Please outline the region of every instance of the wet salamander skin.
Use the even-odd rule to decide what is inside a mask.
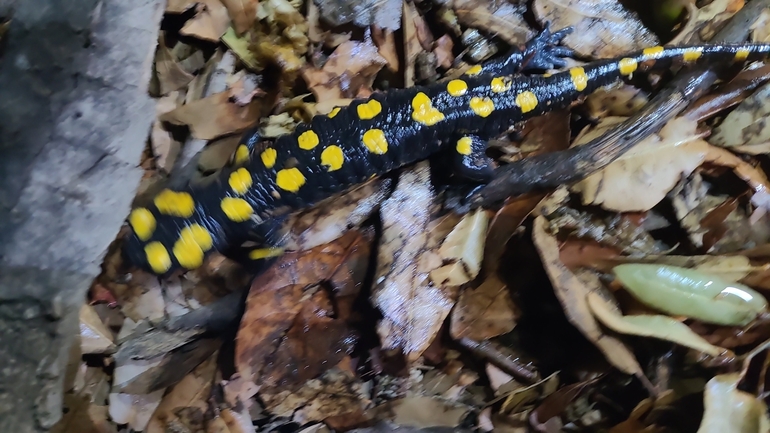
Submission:
[[[155,197],[152,205],[132,210],[129,220],[132,230],[125,243],[126,257],[137,266],[161,276],[178,269],[193,269],[201,265],[206,254],[215,250],[222,251],[243,241],[278,214],[308,206],[370,178],[425,158],[443,149],[467,155],[472,151],[471,140],[486,140],[499,135],[515,123],[564,107],[601,87],[629,77],[634,73],[700,61],[726,63],[765,59],[770,51],[770,45],[745,44],[741,45],[709,45],[678,47],[654,47],[614,59],[599,61],[551,75],[524,76],[520,75],[501,76],[487,73],[484,66],[476,66],[460,78],[432,85],[374,94],[370,99],[353,101],[348,107],[335,109],[328,115],[316,115],[310,123],[299,125],[293,133],[280,137],[269,145],[259,143],[256,135],[246,134],[236,153],[234,167],[223,172],[220,179],[205,186],[174,191],[164,190]]]

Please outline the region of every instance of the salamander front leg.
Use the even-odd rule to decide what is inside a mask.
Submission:
[[[472,68],[468,73],[486,73],[498,75],[511,75],[523,72],[539,70],[558,69],[566,66],[565,58],[574,56],[574,51],[567,47],[559,45],[562,39],[574,31],[570,26],[552,33],[550,29],[550,23],[546,22],[543,29],[537,36],[530,40],[522,47],[513,47],[505,57],[493,60],[474,70]]]
[[[456,173],[460,176],[476,183],[486,183],[490,181],[494,174],[494,169],[492,160],[486,154],[487,143],[479,137],[474,135],[469,135],[459,138],[456,142],[453,151],[453,163]]]

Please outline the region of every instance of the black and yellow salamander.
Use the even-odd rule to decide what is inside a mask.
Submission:
[[[460,175],[480,183],[488,181],[493,173],[491,162],[485,154],[486,140],[499,136],[514,124],[569,105],[599,88],[642,72],[702,61],[728,64],[765,59],[770,52],[770,44],[703,45],[675,47],[653,47],[613,59],[601,60],[551,75],[519,75],[523,72],[565,67],[564,57],[572,56],[572,51],[558,44],[570,29],[550,33],[547,26],[538,36],[501,59],[472,67],[460,78],[434,84],[374,94],[369,98],[315,117],[308,123],[268,144],[261,140],[255,129],[245,134],[235,153],[232,166],[223,171],[219,179],[206,185],[175,190],[165,189],[155,196],[150,206],[133,209],[127,220],[132,229],[124,244],[124,252],[130,263],[158,275],[200,267],[208,253],[215,250],[224,253],[250,239],[265,239],[265,235],[283,215],[311,205],[373,177],[424,159],[437,152],[449,152]]]

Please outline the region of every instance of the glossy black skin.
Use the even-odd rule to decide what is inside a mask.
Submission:
[[[370,98],[381,102],[382,112],[371,120],[360,120],[355,107],[370,100],[358,100],[341,109],[335,117],[315,116],[309,124],[300,124],[293,133],[280,137],[272,144],[263,143],[255,130],[246,133],[242,141],[253,150],[246,166],[253,176],[253,185],[245,197],[255,210],[256,220],[237,223],[228,220],[218,205],[224,196],[236,196],[228,187],[229,170],[224,170],[219,180],[206,186],[186,189],[195,197],[196,212],[188,219],[160,215],[154,207],[150,207],[157,220],[157,227],[150,241],[159,241],[170,250],[181,229],[194,221],[208,228],[214,239],[214,249],[227,254],[228,248],[236,247],[246,240],[271,243],[270,236],[283,216],[290,212],[309,206],[373,177],[424,159],[437,152],[446,150],[452,152],[458,139],[469,135],[473,140],[475,153],[469,157],[454,157],[459,171],[471,179],[487,181],[491,173],[483,153],[486,140],[499,136],[514,124],[569,105],[599,88],[625,78],[620,72],[618,63],[621,58],[635,59],[638,63],[635,73],[663,69],[682,62],[683,54],[697,49],[703,52],[697,61],[732,63],[738,50],[749,49],[748,60],[764,59],[770,51],[770,45],[737,44],[670,47],[652,56],[641,51],[614,59],[598,61],[582,66],[587,78],[585,89],[577,91],[569,70],[549,77],[514,75],[521,71],[563,66],[562,56],[571,54],[567,48],[555,46],[568,30],[550,33],[547,29],[521,49],[515,49],[505,58],[484,65],[480,75],[460,77],[469,85],[465,96],[453,97],[447,93],[446,82],[375,94]],[[412,119],[411,101],[419,91],[428,95],[434,106],[445,115],[445,120],[433,126],[424,126]],[[275,183],[276,171],[288,167],[297,167],[306,176],[306,183],[296,194],[280,190]],[[387,153],[380,155],[369,152],[361,143],[363,133],[373,127],[383,130],[389,144]],[[321,153],[325,145],[335,144],[342,147],[345,159],[341,169],[330,172],[321,163]],[[143,252],[144,242],[130,234],[123,248],[129,261],[149,271]],[[468,108],[472,97],[489,97],[496,107],[488,117],[481,117]],[[297,144],[297,137],[311,128],[318,135],[320,144],[312,150],[301,150]],[[515,96],[527,90],[536,95],[538,102],[534,109],[525,113],[515,102]],[[511,89],[502,93],[491,92],[490,81],[502,75],[510,76]],[[278,155],[274,168],[266,169],[259,156],[265,147],[274,147]],[[172,267],[164,276],[180,268],[172,254]]]

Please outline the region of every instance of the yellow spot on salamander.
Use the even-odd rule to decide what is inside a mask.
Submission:
[[[158,274],[162,274],[169,270],[171,266],[171,259],[167,250],[160,242],[154,241],[145,246],[144,250],[148,263],[154,272]]]
[[[583,67],[574,67],[569,70],[572,82],[575,87],[576,91],[583,91],[587,86],[588,82],[588,78]]]
[[[357,114],[361,120],[368,120],[373,118],[381,112],[382,107],[379,101],[375,100],[370,100],[368,103],[357,105]]]
[[[154,204],[162,214],[179,217],[187,218],[193,215],[194,209],[194,202],[192,196],[186,192],[178,192],[167,189],[165,189],[154,198]]]
[[[482,98],[478,97],[473,97],[470,101],[470,107],[474,113],[482,117],[486,117],[490,115],[494,110],[494,103],[490,98],[486,97]]]
[[[740,62],[745,61],[748,57],[750,53],[748,49],[743,48],[738,50],[737,50],[734,57],[735,61]]]
[[[618,68],[621,75],[626,76],[630,75],[636,71],[638,65],[636,60],[632,58],[622,58],[618,63]]]
[[[549,72],[545,73],[542,76],[546,78],[551,77],[553,74]]]
[[[691,62],[695,61],[701,57],[702,53],[702,48],[694,48],[696,49],[691,49],[684,52],[682,57],[685,62]]]
[[[362,139],[363,143],[370,152],[377,154],[385,154],[388,150],[388,143],[385,136],[383,131],[380,129],[370,129],[364,133]]]
[[[302,133],[298,138],[298,144],[301,149],[306,150],[310,150],[316,147],[319,143],[319,137],[313,130],[309,130]]]
[[[241,165],[249,160],[249,148],[245,145],[242,144],[238,146],[235,155],[235,165]]]
[[[412,99],[412,107],[413,109],[412,118],[418,122],[428,126],[432,126],[441,121],[445,118],[444,114],[442,113],[433,106],[429,97],[424,92],[420,92]]]
[[[258,248],[260,249],[255,249],[249,252],[249,258],[253,260],[266,259],[264,258],[276,257],[281,255],[285,252],[283,248]]]
[[[476,65],[470,68],[466,71],[466,75],[473,76],[480,74],[482,71],[482,66],[480,65]]]
[[[229,177],[229,184],[235,193],[242,195],[246,193],[252,185],[253,181],[250,172],[245,168],[239,168],[231,173]]]
[[[504,92],[510,89],[511,85],[511,80],[507,77],[496,77],[491,80],[491,90],[496,93]]]
[[[230,197],[225,197],[221,202],[220,207],[230,221],[241,222],[248,220],[253,213],[253,209],[250,204],[243,199]]]
[[[276,176],[276,185],[282,189],[291,192],[296,192],[305,184],[306,180],[305,176],[296,168],[290,168],[279,170]]]
[[[270,169],[274,167],[277,157],[277,153],[275,149],[271,148],[266,148],[261,154],[261,159],[266,168]]]
[[[206,228],[198,224],[193,224],[181,230],[179,239],[175,243],[173,249],[173,253],[180,265],[188,269],[193,269],[202,265],[205,252],[212,248],[213,242],[211,235]]]
[[[652,59],[656,59],[660,57],[663,53],[665,49],[661,46],[654,46],[656,47],[645,48],[643,51],[643,55],[645,58]]]
[[[328,167],[328,171],[334,171],[340,169],[342,166],[344,161],[344,157],[342,149],[338,146],[334,145],[329,145],[321,154],[321,163]]]
[[[463,95],[467,92],[468,86],[466,82],[462,80],[456,79],[448,82],[447,85],[447,91],[450,95],[454,97],[458,97]]]
[[[327,117],[329,118],[333,118],[340,112],[341,108],[339,107],[335,107],[328,113]]]
[[[128,219],[131,226],[134,232],[140,240],[145,241],[151,237],[156,227],[156,220],[152,213],[147,208],[137,208],[132,211]]]
[[[456,151],[463,155],[470,155],[472,152],[472,139],[469,137],[463,137],[458,140],[456,146]]]
[[[526,91],[517,95],[515,102],[517,106],[521,109],[522,113],[526,113],[531,111],[535,109],[538,104],[538,100],[536,95],[530,91]]]

